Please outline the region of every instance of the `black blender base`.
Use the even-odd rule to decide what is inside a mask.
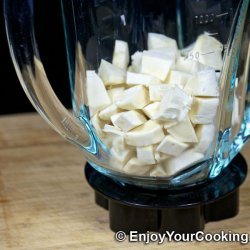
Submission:
[[[208,183],[187,188],[180,190],[155,190],[147,189],[127,184],[120,184],[98,172],[87,163],[85,170],[86,177],[89,183],[95,191],[95,200],[98,205],[108,210],[110,219],[110,227],[114,232],[123,231],[128,234],[131,231],[137,231],[141,233],[149,231],[163,233],[166,231],[175,231],[175,233],[194,233],[204,229],[206,223],[230,218],[236,216],[239,210],[239,187],[245,179],[247,172],[247,166],[243,157],[239,154],[234,159],[228,167],[224,169],[220,176]]]

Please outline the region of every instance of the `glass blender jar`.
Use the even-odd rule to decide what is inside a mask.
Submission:
[[[115,185],[126,193],[118,198],[118,192],[98,190],[107,197],[114,195],[112,199],[121,200],[129,193],[129,188],[147,191],[160,197],[158,192],[182,192],[188,193],[187,189],[210,185],[213,181],[222,183],[223,170],[230,171],[230,163],[249,138],[249,67],[250,49],[249,45],[250,27],[249,0],[198,1],[130,0],[107,0],[85,1],[81,0],[61,1],[72,103],[72,112],[64,107],[52,89],[40,58],[36,37],[35,9],[36,1],[20,0],[4,1],[6,27],[11,55],[20,81],[31,102],[44,119],[60,134],[81,149],[89,164],[87,178],[91,175]],[[100,188],[101,183],[95,180],[94,189]],[[184,205],[176,198],[177,206]],[[148,199],[142,197],[143,202]]]

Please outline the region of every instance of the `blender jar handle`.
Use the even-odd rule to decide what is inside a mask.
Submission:
[[[98,163],[105,154],[100,152],[100,150],[104,150],[95,142],[95,137],[88,125],[88,124],[83,123],[65,108],[59,100],[53,90],[46,75],[42,62],[41,62],[35,37],[33,18],[34,19],[33,0],[4,0],[4,13],[7,36],[11,55],[18,77],[25,92],[31,102],[40,115],[61,135],[65,138],[83,149],[88,160]]]

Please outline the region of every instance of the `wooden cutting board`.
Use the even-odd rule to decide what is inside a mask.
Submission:
[[[114,234],[108,227],[108,212],[94,204],[93,192],[84,179],[83,168],[85,161],[81,151],[62,139],[36,114],[4,116],[0,118],[0,250],[5,249],[31,250],[40,249],[110,249],[152,249],[198,249],[250,249],[249,245],[241,245],[237,243],[194,242],[188,243],[171,243],[165,242],[162,246],[155,243],[146,246],[142,243],[130,243],[126,241],[119,243],[114,240]],[[250,176],[241,189],[240,204],[241,202],[240,214],[235,218],[219,222],[207,224],[205,232],[217,233],[222,230],[238,232],[250,233]],[[250,144],[242,152],[250,164]]]

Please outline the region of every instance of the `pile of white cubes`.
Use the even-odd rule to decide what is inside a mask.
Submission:
[[[148,50],[138,51],[133,54],[130,60],[128,43],[116,39],[112,63],[102,59],[98,71],[87,71],[86,90],[92,125],[100,138],[110,149],[110,165],[116,170],[134,175],[167,177],[172,176],[210,155],[215,133],[215,123],[219,100],[218,74],[222,67],[222,55],[223,45],[217,40],[208,34],[200,35],[192,46],[188,50],[180,51],[175,40],[161,34],[148,33]]]

